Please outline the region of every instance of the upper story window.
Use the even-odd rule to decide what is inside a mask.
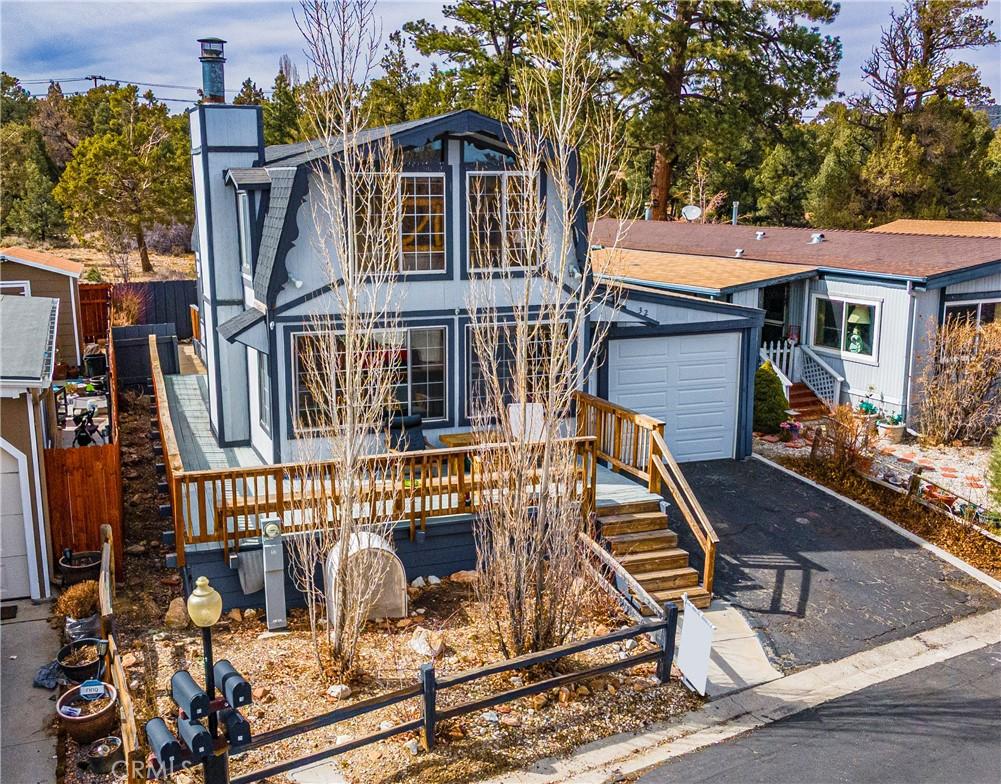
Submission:
[[[945,307],[945,318],[947,322],[956,321],[965,319],[971,323],[980,326],[994,322],[1001,313],[1001,299],[947,303]]]
[[[813,329],[811,344],[819,350],[838,354],[847,359],[861,359],[871,361],[875,359],[878,338],[879,310],[878,303],[860,301],[815,295]]]
[[[530,190],[534,185],[534,177],[524,172],[493,172],[469,171],[467,176],[468,241],[469,269],[496,269],[504,267],[522,267],[531,263],[530,241],[532,210],[536,207]]]
[[[268,370],[268,356],[261,352],[257,352],[258,386],[259,412],[259,422],[262,428],[270,434],[271,430],[271,407],[270,378]]]
[[[445,238],[446,234],[445,183],[444,174],[408,174],[401,174],[400,184],[401,218],[401,271],[409,272],[441,271],[445,269],[446,261]]]
[[[249,199],[248,193],[240,190],[237,195],[238,217],[238,227],[240,248],[241,272],[248,277],[251,273],[251,234],[250,229],[251,225]]]
[[[437,163],[442,161],[442,154],[443,147],[441,139],[437,139],[421,147],[415,147],[404,149],[402,153],[402,161],[404,166],[419,165],[431,163]]]
[[[515,156],[509,152],[505,152],[468,140],[463,142],[463,163],[472,164],[494,168],[503,169],[513,168],[515,164]]]

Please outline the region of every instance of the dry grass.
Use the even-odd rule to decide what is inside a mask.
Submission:
[[[99,274],[102,281],[114,283],[121,282],[120,275],[105,253],[95,248],[86,247],[74,242],[35,242],[19,237],[6,235],[0,238],[0,246],[14,245],[50,252],[61,257],[84,264],[84,271],[81,280],[86,282],[91,279],[88,275],[93,269]],[[176,256],[156,254],[151,252],[149,256],[155,272],[145,273],[141,271],[138,253],[133,253],[132,264],[130,268],[130,282],[139,282],[155,280],[189,279],[195,277],[194,253]]]
[[[54,615],[62,618],[69,617],[75,619],[81,619],[89,616],[97,612],[98,600],[98,583],[93,580],[86,580],[71,586],[61,593],[55,602],[53,610]]]

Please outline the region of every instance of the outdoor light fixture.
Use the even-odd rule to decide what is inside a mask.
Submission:
[[[193,623],[197,626],[203,628],[210,627],[217,623],[222,613],[222,597],[215,589],[211,587],[207,578],[203,576],[197,578],[195,587],[187,601],[187,612]]]
[[[222,597],[209,583],[208,578],[201,576],[195,580],[195,587],[187,601],[187,612],[193,623],[202,629],[203,655],[206,691],[210,705],[216,696],[212,647],[211,628],[221,617],[223,606]],[[229,780],[227,756],[210,754],[204,761],[205,781],[209,784],[220,784]],[[218,734],[218,715],[213,710],[208,717],[208,733],[213,747]]]

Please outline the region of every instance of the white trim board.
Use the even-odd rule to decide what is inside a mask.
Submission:
[[[39,600],[41,596],[37,570],[37,560],[38,554],[34,546],[34,513],[31,503],[30,491],[28,477],[27,459],[25,455],[0,435],[0,447],[14,458],[18,465],[21,495],[22,515],[28,571],[30,596],[34,600]]]
[[[754,452],[752,457],[829,495],[865,514],[909,541],[919,546],[1000,594],[1001,592],[1001,582],[952,554],[920,537],[860,503],[840,494],[829,488]]]
[[[42,497],[41,466],[39,462],[45,455],[39,454],[37,442],[37,433],[35,425],[35,402],[30,392],[25,395],[28,408],[30,433],[30,440],[34,465],[35,489],[38,513],[39,518],[36,522],[39,534],[38,542],[41,553],[44,580],[39,588],[43,598],[50,598],[48,562],[48,547],[45,526],[44,512],[45,508]]]
[[[6,260],[26,266],[46,271],[76,279],[80,278],[80,273],[74,273],[72,272],[22,258],[9,253],[4,253],[1,259]]]

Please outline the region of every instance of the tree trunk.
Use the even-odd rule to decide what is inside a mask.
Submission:
[[[673,160],[668,154],[665,144],[658,144],[655,148],[655,157],[651,187],[652,220],[659,221],[664,221],[668,219],[668,213],[670,205],[670,192],[673,182]]]
[[[143,230],[140,225],[135,231],[136,244],[140,254],[142,271],[147,273],[155,271],[150,261],[148,248],[146,242]]]

